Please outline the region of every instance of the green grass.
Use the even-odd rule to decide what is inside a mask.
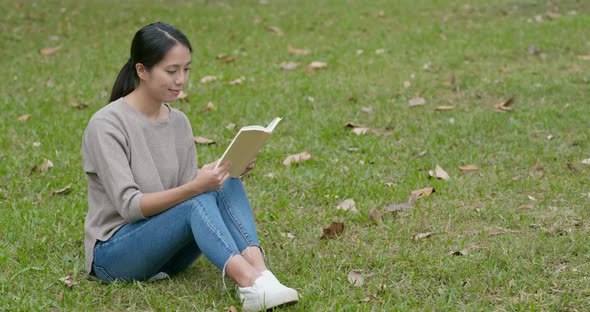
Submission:
[[[215,1],[130,2],[110,1],[5,2],[0,28],[1,69],[0,182],[0,310],[141,310],[223,310],[240,305],[230,281],[224,292],[219,272],[203,258],[182,275],[161,282],[104,285],[86,278],[84,270],[83,225],[86,209],[86,180],[82,170],[80,150],[82,134],[91,115],[106,103],[108,91],[127,56],[134,31],[158,19],[179,26],[193,42],[193,70],[188,87],[189,100],[173,104],[188,115],[195,134],[218,141],[214,146],[197,146],[201,164],[219,157],[236,132],[225,125],[265,124],[277,115],[285,118],[258,158],[256,170],[245,180],[269,265],[285,283],[300,290],[302,301],[284,311],[479,310],[590,310],[589,183],[590,168],[580,162],[590,156],[587,96],[590,90],[590,62],[578,57],[590,54],[590,5],[587,1],[481,0],[398,1]],[[412,190],[433,185],[437,193],[418,201],[417,209],[387,214],[383,206],[405,201]],[[389,136],[356,135],[342,127],[349,120],[393,132]],[[345,223],[344,234],[335,240],[319,240],[322,230],[334,220]],[[309,151],[316,159],[288,168],[281,164],[286,155]],[[427,173],[438,164],[452,176],[448,181],[430,180]],[[361,269],[365,284],[355,288],[346,280],[350,269]],[[359,213],[339,211],[335,206],[348,197],[355,200]],[[492,105],[512,97],[516,99],[511,112],[495,112]],[[307,74],[304,67],[312,61],[328,62],[329,68]],[[384,224],[380,227],[368,219],[372,207],[382,212]],[[71,273],[79,284],[70,290],[58,279]],[[288,54],[287,45],[311,50],[307,57]],[[46,172],[30,171],[48,158],[56,165]],[[295,71],[282,71],[278,65],[287,60],[301,63]],[[480,170],[462,175],[457,166],[476,163]],[[43,56],[38,50],[59,45],[63,47],[53,56]],[[409,107],[408,100],[419,95],[427,100],[424,106]],[[51,196],[50,192],[72,183],[70,194]],[[223,52],[238,59],[226,65],[215,58]],[[243,75],[248,79],[243,85],[231,86],[227,82]],[[218,82],[198,83],[205,74],[219,76]],[[90,105],[81,111],[69,105],[70,99]],[[413,234],[435,232],[430,237],[412,241]],[[447,254],[466,247],[470,252],[462,257]],[[438,105],[455,105],[453,111],[434,111]],[[213,111],[200,112],[210,100],[216,105]],[[443,84],[452,73],[457,79],[452,87]],[[267,31],[269,25],[281,28],[283,35]],[[561,16],[552,20],[543,14],[558,11]],[[25,123],[16,119],[23,114],[32,114]],[[361,113],[362,106],[374,109],[372,114]],[[541,54],[527,52],[535,44]],[[280,233],[293,233],[293,240]]]

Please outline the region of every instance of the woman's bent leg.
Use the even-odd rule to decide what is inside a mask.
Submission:
[[[125,225],[116,232],[108,241],[99,242],[95,245],[93,268],[97,277],[106,282],[111,282],[117,279],[129,281],[134,280],[146,280],[158,273],[167,264],[189,245],[194,239],[189,219],[190,213],[190,203],[184,202],[162,213],[145,220]],[[189,258],[196,258],[199,253],[199,249],[193,249]]]

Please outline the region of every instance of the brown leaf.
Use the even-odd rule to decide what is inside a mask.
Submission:
[[[56,190],[53,191],[49,194],[54,195],[63,195],[67,194],[71,190],[72,184],[69,184],[63,188]]]
[[[284,70],[293,70],[297,68],[299,64],[300,63],[294,62],[284,62],[280,64],[280,68]]]
[[[54,47],[50,47],[44,48],[40,50],[41,54],[45,55],[46,56],[50,56],[56,54],[62,47],[62,45],[61,45]]]
[[[381,18],[385,17],[385,15],[384,11],[379,11],[376,15],[376,16]]]
[[[355,269],[351,270],[350,270],[348,274],[348,281],[355,287],[359,287],[363,285],[364,284],[360,271],[361,270]]]
[[[69,101],[69,105],[75,108],[80,109],[84,109],[88,107],[90,105],[83,103],[78,103],[76,100],[72,99]]]
[[[234,130],[236,126],[234,123],[229,123],[225,128],[229,130]]]
[[[188,99],[188,94],[181,90],[181,91],[178,96],[177,98],[181,100]]]
[[[383,220],[381,214],[377,209],[373,208],[372,208],[369,213],[369,216],[371,220],[376,222],[381,225],[383,224]]]
[[[351,121],[348,121],[344,123],[344,127],[347,128],[364,128],[365,126],[355,122]]]
[[[205,137],[197,136],[194,137],[194,142],[197,144],[204,145],[208,145],[213,144],[216,142],[212,140]]]
[[[354,200],[353,201],[352,197],[341,202],[337,207],[338,210],[348,211],[349,210],[353,212],[358,212]]]
[[[18,121],[19,121],[23,122],[28,120],[31,116],[30,114],[27,114],[23,115],[19,117],[18,116]]]
[[[298,154],[296,154],[287,156],[283,163],[286,167],[294,163],[299,164],[303,162],[309,160],[313,158],[313,156],[306,151],[303,152]]]
[[[71,274],[70,274],[65,277],[58,279],[62,282],[69,288],[71,288],[74,286],[78,285],[78,284],[74,279]]]
[[[244,81],[245,83],[246,78],[243,76],[240,77],[229,82],[230,85],[238,85],[243,83]]]
[[[411,86],[411,82],[407,80],[403,83],[404,88],[409,88]]]
[[[552,19],[556,19],[562,16],[561,15],[560,13],[548,11],[548,12],[545,13],[545,16],[550,18]]]
[[[58,295],[57,298],[58,305],[59,304],[61,305],[63,301],[64,292],[65,291],[61,290]]]
[[[372,129],[365,127],[356,127],[352,129],[352,132],[356,134],[357,135],[362,135],[367,133],[371,131]]]
[[[310,51],[305,49],[298,49],[294,48],[289,44],[287,48],[289,53],[296,55],[309,55],[310,53]]]
[[[449,87],[455,84],[456,78],[454,74],[451,74],[447,80],[443,83],[444,86]]]
[[[435,108],[435,111],[443,111],[454,110],[455,108],[454,106],[450,106],[442,105],[444,106],[439,106]]]
[[[513,109],[510,107],[514,102],[514,98],[510,98],[493,106],[496,111],[509,111]]]
[[[43,172],[54,166],[54,165],[51,160],[47,159],[45,159],[42,164],[40,168],[40,171]]]
[[[294,240],[292,239],[295,239],[295,236],[291,233],[280,233],[281,236],[284,237]]]
[[[308,65],[306,69],[307,72],[312,72],[316,70],[328,68],[328,64],[324,62],[316,61],[314,61]]]
[[[437,164],[434,171],[432,170],[429,171],[429,176],[432,177],[439,179],[446,180],[448,180],[450,177],[446,171],[444,170]]]
[[[204,84],[217,80],[217,77],[215,76],[208,75],[203,77],[200,80],[201,83]]]
[[[367,114],[371,114],[373,113],[373,109],[369,107],[362,107],[361,106],[360,111]]]
[[[409,100],[409,106],[411,107],[420,106],[426,104],[426,102],[424,98],[420,97],[416,97]]]
[[[279,28],[275,26],[271,26],[267,27],[267,29],[269,32],[277,33],[280,36],[284,35],[283,34],[283,33],[280,28]]]
[[[461,172],[465,173],[478,170],[479,168],[475,165],[473,164],[469,164],[471,165],[461,166],[457,167],[461,170]]]
[[[238,312],[238,309],[236,307],[232,306],[230,306],[230,308],[226,311],[229,312]]]
[[[215,106],[213,102],[208,102],[206,106],[202,109],[201,108],[200,112],[207,112],[212,110],[215,109]]]
[[[422,233],[414,234],[412,236],[412,241],[416,241],[420,239],[427,238],[433,235],[435,233],[431,232],[426,232]]]
[[[425,198],[429,196],[436,191],[433,187],[429,187],[425,188],[412,191],[412,197],[413,195],[416,199]]]
[[[458,256],[463,256],[469,254],[470,250],[471,249],[466,248],[458,251],[454,251],[452,250],[447,253],[447,255]]]
[[[330,226],[327,228],[323,229],[323,232],[319,239],[333,239],[343,233],[344,229],[344,224],[340,222],[332,222]]]
[[[223,59],[222,62],[226,64],[232,63],[233,62],[237,60],[237,57],[227,57]]]
[[[528,205],[522,205],[518,207],[518,209],[522,209],[529,210],[534,208],[532,207],[534,206],[530,205],[526,204]]]

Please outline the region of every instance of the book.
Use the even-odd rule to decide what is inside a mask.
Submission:
[[[276,126],[283,118],[277,117],[266,127],[264,127],[255,125],[242,127],[232,141],[218,162],[216,168],[226,161],[231,161],[232,165],[229,171],[230,176],[236,178],[240,176],[251,161],[256,157],[265,141],[271,136]]]

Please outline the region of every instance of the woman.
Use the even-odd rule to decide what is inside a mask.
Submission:
[[[185,35],[173,26],[159,22],[144,27],[135,34],[132,42],[130,58],[119,73],[113,88],[109,104],[93,115],[84,134],[82,152],[84,169],[87,175],[89,204],[85,224],[86,269],[90,274],[107,283],[117,280],[127,281],[156,279],[177,273],[188,267],[201,253],[238,285],[238,294],[246,311],[256,311],[298,301],[297,291],[281,284],[266,267],[258,241],[253,215],[240,179],[230,178],[228,172],[231,163],[225,163],[215,169],[215,163],[206,164],[199,171],[190,123],[183,113],[167,104],[175,101],[188,79],[191,62],[191,46]],[[251,163],[243,174],[253,168]]]

